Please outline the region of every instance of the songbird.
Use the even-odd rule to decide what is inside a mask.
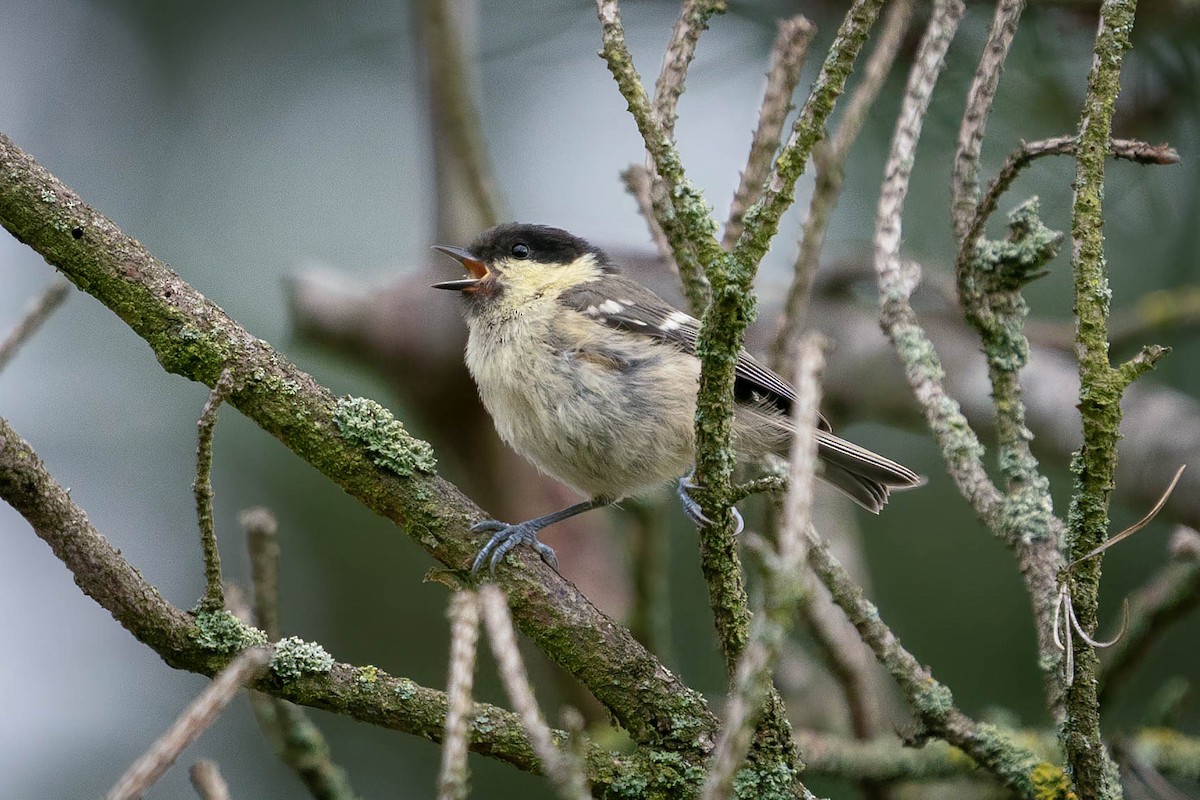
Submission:
[[[494,533],[474,560],[473,571],[496,566],[516,545],[529,544],[551,566],[558,567],[553,549],[538,540],[537,533],[549,525],[674,480],[686,514],[698,524],[709,524],[690,492],[695,460],[694,420],[700,368],[695,352],[700,322],[621,273],[601,249],[561,229],[533,224],[504,224],[481,233],[469,247],[434,246],[466,267],[468,277],[434,284],[434,288],[458,291],[462,295],[469,332],[465,361],[502,440],[541,470],[589,498],[568,507],[515,525],[488,519],[471,530]],[[787,453],[792,435],[788,415],[796,394],[793,387],[742,349],[737,356],[733,444],[740,458]],[[834,435],[823,418],[816,433],[822,478],[868,510],[879,513],[892,490],[919,486],[924,480],[909,468]]]

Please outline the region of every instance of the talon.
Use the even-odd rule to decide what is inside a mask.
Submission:
[[[471,571],[476,575],[487,562],[489,572],[493,572],[509,552],[523,544],[531,546],[548,565],[557,570],[557,559],[553,549],[537,539],[536,530],[524,523],[509,524],[494,520],[486,520],[473,526],[471,531],[482,532],[494,531],[492,537],[479,551],[473,563]]]
[[[691,497],[689,491],[704,488],[693,482],[694,469],[686,475],[680,478],[677,487],[677,493],[681,501],[685,513],[698,527],[707,527],[715,523],[704,514],[698,502]],[[739,535],[744,529],[744,521],[739,511],[735,507],[731,508],[735,521],[735,528],[733,535]]]

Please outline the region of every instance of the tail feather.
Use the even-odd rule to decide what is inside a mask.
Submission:
[[[863,507],[878,514],[887,502],[890,491],[917,487],[924,483],[925,479],[907,467],[823,430],[817,430],[818,454],[824,465],[821,477]]]

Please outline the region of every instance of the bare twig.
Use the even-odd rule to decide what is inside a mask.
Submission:
[[[220,556],[215,533],[213,511],[213,492],[211,479],[213,435],[219,407],[233,390],[233,373],[225,369],[212,389],[197,423],[198,437],[196,475],[193,487],[205,567],[206,589],[200,604],[201,610],[210,612],[224,609],[225,603],[221,573]]]
[[[830,218],[842,191],[845,165],[851,148],[864,124],[868,113],[885,81],[908,29],[915,0],[899,0],[890,4],[881,25],[881,30],[864,70],[863,77],[847,101],[837,127],[828,141],[820,143],[813,150],[815,184],[801,236],[799,253],[794,267],[792,280],[779,320],[779,327],[771,349],[773,365],[784,368],[785,377],[792,367],[785,357],[803,329],[800,321],[807,306]]]
[[[279,581],[278,577],[280,550],[277,533],[278,523],[273,513],[265,507],[255,507],[241,512],[237,518],[245,531],[250,562],[253,591],[253,622],[266,633],[268,640],[275,641],[282,636],[279,614]]]
[[[543,770],[560,796],[572,800],[583,800],[590,797],[586,776],[581,764],[574,760],[566,748],[556,748],[552,734],[539,708],[518,650],[514,631],[508,609],[508,601],[503,591],[490,583],[479,590],[479,598],[491,645],[508,695],[542,764]]]
[[[1108,658],[1103,661],[1100,682],[1099,701],[1102,708],[1133,672],[1168,626],[1200,605],[1200,533],[1182,526],[1173,533],[1170,545],[1172,561],[1148,580],[1130,599],[1130,620],[1126,634],[1109,651]]]
[[[138,759],[131,766],[106,796],[106,800],[132,800],[139,797],[162,776],[184,749],[208,729],[244,684],[251,680],[265,669],[271,654],[266,648],[255,648],[245,651],[229,664],[179,717],[173,726]]]
[[[1007,158],[995,178],[991,181],[975,209],[966,235],[960,245],[958,263],[969,256],[973,242],[981,236],[987,221],[997,208],[1000,197],[1007,191],[1018,176],[1032,161],[1049,155],[1075,155],[1077,151],[1075,136],[1059,136],[1027,143],[1023,141]],[[1180,163],[1180,157],[1177,151],[1166,145],[1151,145],[1137,140],[1121,139],[1110,139],[1109,152],[1112,157],[1150,165],[1171,165]]]
[[[476,660],[476,649],[479,627],[479,604],[474,591],[459,591],[452,598],[447,612],[451,623],[450,665],[447,686],[448,709],[438,785],[438,800],[465,800],[469,791],[469,774],[467,760],[470,723],[474,710],[472,692]]]
[[[773,46],[757,125],[752,138],[750,152],[732,201],[721,244],[728,250],[744,230],[744,216],[749,207],[758,199],[771,168],[772,161],[781,144],[783,129],[801,73],[808,47],[815,32],[815,26],[801,14],[778,22],[778,31]]]
[[[684,91],[687,71],[693,58],[700,35],[706,29],[710,18],[725,11],[725,0],[683,0],[680,16],[674,28],[664,56],[663,66],[656,84],[653,107],[653,114],[668,137],[674,138],[674,130],[677,117],[676,110],[679,99]]]
[[[992,25],[969,92],[958,138],[951,187],[951,213],[955,233],[960,242],[966,237],[978,196],[978,179],[979,159],[988,118],[1004,64],[1025,4],[1025,0],[1001,0],[997,4]]]
[[[875,264],[882,300],[882,325],[904,365],[906,376],[944,455],[948,471],[961,493],[985,521],[993,521],[1000,505],[1001,495],[989,478],[982,464],[983,447],[965,419],[957,402],[946,391],[940,362],[911,305],[910,298],[921,278],[916,264],[901,261],[900,253],[902,212],[924,115],[941,62],[941,51],[925,48],[914,66],[888,157],[878,210],[875,239]]]
[[[6,367],[23,344],[36,332],[55,309],[65,300],[69,293],[70,283],[60,278],[51,283],[37,299],[30,305],[22,319],[0,342],[0,372]]]
[[[207,760],[201,760],[192,765],[189,771],[190,779],[201,800],[231,800],[229,789],[215,761]]]
[[[1030,800],[1043,796],[1042,788],[1065,780],[1060,769],[1040,759],[1033,753],[995,728],[977,723],[956,708],[950,690],[938,681],[901,643],[880,617],[877,609],[863,597],[862,592],[828,550],[827,546],[810,527],[809,564],[883,665],[892,676],[929,734],[945,740],[961,750],[1020,797]]]
[[[780,647],[794,621],[796,608],[805,598],[803,567],[806,554],[805,533],[811,523],[813,485],[817,462],[815,434],[820,396],[818,380],[823,364],[820,341],[812,336],[798,344],[797,395],[792,414],[793,435],[788,490],[784,502],[784,520],[775,550],[760,540],[751,540],[762,558],[766,584],[763,610],[752,621],[750,640],[738,662],[731,695],[727,702],[723,728],[712,757],[711,764],[701,795],[701,800],[721,800],[730,796],[734,774],[744,761],[771,685],[772,670]]]
[[[437,155],[434,165],[437,171],[438,233],[456,238],[459,234],[473,235],[471,228],[489,227],[503,221],[505,204],[493,172],[484,138],[484,129],[470,72],[475,44],[466,40],[468,33],[463,21],[476,11],[471,4],[454,0],[431,0],[415,4],[414,9],[419,26],[419,40],[427,63],[432,123],[436,132],[432,138]]]
[[[231,800],[229,789],[219,770],[217,763],[209,760],[201,760],[192,765],[189,771],[190,780],[202,800]]]
[[[354,800],[356,795],[344,770],[334,762],[327,740],[303,709],[284,700],[251,690],[249,694],[250,704],[260,728],[271,743],[278,757],[295,772],[311,795],[319,800]],[[273,642],[282,635],[279,613],[279,545],[277,535],[277,520],[267,508],[259,507],[242,511],[237,518],[246,531],[253,588],[253,620]],[[232,593],[227,589],[227,601],[234,614],[244,621],[249,611],[244,600],[235,603]]]
[[[652,196],[654,177],[652,173],[647,167],[635,164],[620,173],[627,191],[634,199],[640,212],[647,224],[649,232],[659,254],[678,275],[679,268],[676,263],[671,243],[668,239],[662,225],[658,219]]]

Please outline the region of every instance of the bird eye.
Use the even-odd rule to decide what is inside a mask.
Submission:
[[[511,254],[514,258],[523,260],[529,258],[531,252],[529,246],[522,242],[514,243],[511,249]]]

